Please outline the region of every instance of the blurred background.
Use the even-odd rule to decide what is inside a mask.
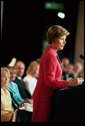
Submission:
[[[60,57],[60,58],[65,57],[69,58],[72,63],[76,62],[77,61],[81,61],[83,65],[84,59],[83,61],[80,57],[81,53],[83,56],[84,52],[84,1],[78,1],[70,0],[72,1],[43,0],[38,0],[36,1],[31,0],[27,1],[23,1],[19,2],[19,1],[14,2],[10,1],[9,2],[3,1],[1,1],[1,66],[4,66],[8,64],[14,56],[17,60],[22,60],[26,65],[31,61],[41,57],[43,50],[47,43],[45,37],[47,29],[52,25],[57,24],[62,26],[69,30],[70,34],[67,38],[67,43],[65,46],[64,50],[59,53]]]

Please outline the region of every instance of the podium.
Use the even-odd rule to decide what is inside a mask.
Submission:
[[[84,84],[80,85],[75,87],[73,87],[66,89],[59,90],[55,89],[54,92],[53,97],[52,101],[53,99],[52,110],[52,118],[53,122],[64,123],[83,123],[84,119]]]

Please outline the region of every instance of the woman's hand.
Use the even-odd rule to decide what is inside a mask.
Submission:
[[[73,78],[69,80],[68,81],[69,86],[74,86],[81,85],[84,80],[83,78],[75,78],[77,79]]]
[[[33,99],[29,99],[27,97],[24,101],[24,103],[28,103],[33,104]]]

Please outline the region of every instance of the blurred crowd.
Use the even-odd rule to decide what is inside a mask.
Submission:
[[[68,80],[68,79],[81,77],[82,75],[83,66],[81,62],[79,62],[79,61],[73,64],[71,64],[69,59],[65,57],[61,59],[61,64],[63,72],[62,77],[63,79]]]

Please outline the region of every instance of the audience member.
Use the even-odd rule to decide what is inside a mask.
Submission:
[[[27,103],[29,101],[30,102],[32,101],[28,98],[32,98],[31,97],[27,90],[25,86],[25,84],[22,77],[23,77],[23,76],[25,69],[25,64],[21,61],[17,61],[15,65],[16,73],[17,71],[17,76],[15,80],[14,81],[18,86],[19,91],[22,98],[26,100],[25,101],[27,100]]]
[[[39,65],[36,61],[32,61],[29,65],[26,72],[26,75],[23,80],[25,82],[26,88],[30,94],[32,96],[37,83],[37,81],[39,70]]]
[[[81,73],[83,69],[83,65],[79,62],[77,62],[74,64],[73,71],[73,77],[76,78],[81,77]]]
[[[22,99],[21,95],[20,95],[18,87],[16,83],[12,81],[15,80],[16,76],[16,69],[13,67],[8,67],[8,68],[10,72],[10,80],[9,84],[6,85],[6,88],[10,91],[11,95],[11,97],[12,97],[14,101],[17,101],[15,102],[19,104],[17,105],[21,105],[24,101],[24,99]]]
[[[3,68],[1,68],[1,121],[4,122],[11,122],[14,116],[17,111],[15,110],[14,112],[14,109],[12,107],[12,100],[9,92],[6,88],[6,86],[9,82],[10,78],[10,74],[9,70],[5,67]]]

